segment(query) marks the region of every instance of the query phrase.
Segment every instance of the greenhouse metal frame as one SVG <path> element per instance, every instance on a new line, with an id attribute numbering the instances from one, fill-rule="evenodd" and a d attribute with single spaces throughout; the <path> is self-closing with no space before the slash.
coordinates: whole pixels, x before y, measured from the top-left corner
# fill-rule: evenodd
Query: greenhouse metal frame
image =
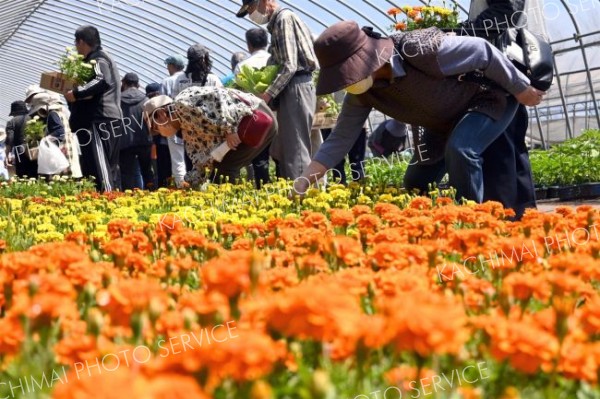
<path id="1" fill-rule="evenodd" d="M 167 74 L 163 60 L 172 53 L 184 54 L 189 46 L 201 42 L 211 50 L 214 64 L 213 71 L 222 77 L 230 72 L 230 59 L 232 52 L 245 51 L 244 32 L 254 25 L 251 21 L 234 17 L 240 6 L 241 0 L 4 0 L 0 3 L 0 85 L 2 92 L 0 99 L 0 127 L 6 125 L 11 101 L 23 99 L 27 85 L 38 83 L 42 72 L 56 70 L 54 63 L 72 42 L 75 29 L 82 25 L 95 25 L 100 31 L 104 47 L 116 60 L 122 74 L 133 71 L 139 75 L 142 85 L 164 79 Z M 544 17 L 547 10 L 555 11 L 546 23 L 555 61 L 555 81 L 541 105 L 530 109 L 529 137 L 533 145 L 546 148 L 551 144 L 577 136 L 582 130 L 600 127 L 599 103 L 595 90 L 600 84 L 600 29 L 595 21 L 600 20 L 600 2 L 591 0 L 554 0 L 542 2 Z M 279 1 L 282 6 L 296 11 L 316 35 L 332 24 L 343 19 L 356 20 L 359 24 L 371 26 L 383 34 L 390 34 L 393 20 L 386 12 L 394 6 L 425 4 L 425 0 L 402 1 L 376 0 L 315 0 Z M 461 20 L 466 20 L 470 1 L 460 0 L 456 4 Z M 381 121 L 383 116 L 373 112 L 370 122 L 371 127 Z M 443 5 L 441 0 L 430 2 L 437 5 Z"/>

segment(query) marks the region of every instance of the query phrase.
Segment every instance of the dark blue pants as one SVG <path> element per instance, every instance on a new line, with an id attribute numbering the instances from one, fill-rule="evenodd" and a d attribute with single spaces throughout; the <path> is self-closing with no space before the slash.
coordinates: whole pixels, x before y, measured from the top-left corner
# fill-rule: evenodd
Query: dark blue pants
<path id="1" fill-rule="evenodd" d="M 517 220 L 522 216 L 526 208 L 535 207 L 535 195 L 528 154 L 524 141 L 528 121 L 527 112 L 524 106 L 518 105 L 512 97 L 503 116 L 498 122 L 484 115 L 477 113 L 469 113 L 458 123 L 446 143 L 444 157 L 440 156 L 422 163 L 415 155 L 405 175 L 404 184 L 406 188 L 426 192 L 429 184 L 440 182 L 444 174 L 448 171 L 451 185 L 457 189 L 457 198 L 464 198 L 480 202 L 490 200 L 501 202 L 505 207 L 514 209 Z M 443 142 L 443 138 L 430 132 L 425 134 L 422 148 L 438 148 Z"/>
<path id="2" fill-rule="evenodd" d="M 535 192 L 528 152 L 525 141 L 528 124 L 528 114 L 525 106 L 520 105 L 514 118 L 503 135 L 493 142 L 483 155 L 484 163 L 483 171 L 484 175 L 484 201 L 491 200 L 501 202 L 505 207 L 514 209 L 516 218 L 520 219 L 527 208 L 536 208 Z"/>

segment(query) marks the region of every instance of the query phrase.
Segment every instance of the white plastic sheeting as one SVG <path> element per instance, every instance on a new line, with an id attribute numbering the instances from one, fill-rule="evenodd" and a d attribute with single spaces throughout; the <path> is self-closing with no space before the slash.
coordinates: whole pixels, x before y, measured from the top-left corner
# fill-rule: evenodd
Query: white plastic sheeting
<path id="1" fill-rule="evenodd" d="M 30 84 L 39 82 L 41 72 L 56 70 L 55 62 L 68 45 L 72 45 L 74 31 L 78 26 L 90 24 L 97 26 L 101 33 L 104 48 L 115 58 L 122 74 L 133 71 L 139 74 L 142 85 L 163 79 L 167 73 L 163 61 L 168 54 L 177 53 L 185 55 L 187 48 L 194 43 L 201 43 L 211 49 L 214 63 L 214 72 L 221 76 L 229 74 L 231 53 L 245 50 L 244 32 L 254 24 L 247 19 L 239 19 L 234 16 L 242 0 L 0 0 L 0 126 L 4 126 L 8 118 L 10 102 L 24 97 L 25 88 Z M 558 141 L 589 127 L 598 127 L 597 104 L 593 103 L 592 94 L 600 85 L 600 29 L 597 22 L 600 18 L 600 3 L 596 0 L 548 0 L 539 3 L 539 15 L 543 15 L 550 40 L 556 53 L 556 70 L 559 76 L 543 104 L 536 109 L 531 109 L 532 121 L 530 129 L 533 139 L 539 142 L 541 133 L 551 142 Z M 342 19 L 354 19 L 362 25 L 374 26 L 381 33 L 388 34 L 393 21 L 385 12 L 394 6 L 423 4 L 421 0 L 402 1 L 380 0 L 280 0 L 282 6 L 296 11 L 317 35 L 330 25 Z M 457 0 L 462 19 L 466 19 L 469 7 L 469 0 Z M 443 5 L 442 0 L 432 0 L 433 5 Z"/>

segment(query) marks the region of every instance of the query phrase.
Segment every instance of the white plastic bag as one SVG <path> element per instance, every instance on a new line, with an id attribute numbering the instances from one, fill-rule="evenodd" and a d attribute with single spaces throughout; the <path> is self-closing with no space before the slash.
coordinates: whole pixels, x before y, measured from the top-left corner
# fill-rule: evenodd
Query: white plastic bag
<path id="1" fill-rule="evenodd" d="M 40 142 L 38 156 L 38 174 L 51 175 L 59 174 L 69 167 L 69 162 L 58 146 L 58 140 L 50 136 L 45 136 Z"/>

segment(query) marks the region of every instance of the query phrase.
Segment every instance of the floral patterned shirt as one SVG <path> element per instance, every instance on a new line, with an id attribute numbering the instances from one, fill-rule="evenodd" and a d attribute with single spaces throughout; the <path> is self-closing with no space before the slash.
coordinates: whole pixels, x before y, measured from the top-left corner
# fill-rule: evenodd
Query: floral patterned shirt
<path id="1" fill-rule="evenodd" d="M 193 168 L 186 176 L 185 180 L 193 186 L 199 185 L 206 179 L 205 170 L 213 167 L 213 159 L 209 153 L 225 141 L 228 134 L 236 133 L 239 124 L 242 118 L 251 114 L 260 101 L 259 99 L 246 93 L 231 89 L 219 87 L 195 86 L 183 90 L 175 99 L 174 105 L 176 115 L 180 122 L 186 151 L 192 162 Z"/>

